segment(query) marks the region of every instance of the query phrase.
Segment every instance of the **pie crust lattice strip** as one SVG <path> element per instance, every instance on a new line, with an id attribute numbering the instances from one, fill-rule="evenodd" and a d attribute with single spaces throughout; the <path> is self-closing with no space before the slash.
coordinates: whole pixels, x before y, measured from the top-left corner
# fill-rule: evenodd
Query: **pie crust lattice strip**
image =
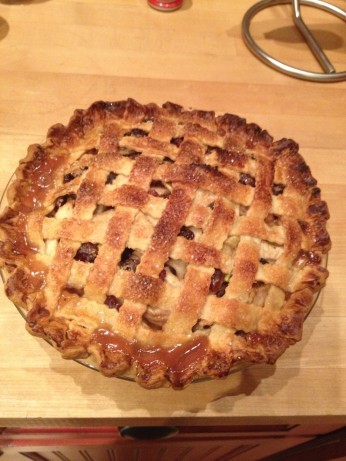
<path id="1" fill-rule="evenodd" d="M 66 127 L 58 123 L 49 129 L 45 143 L 30 146 L 26 158 L 21 161 L 8 192 L 8 206 L 0 218 L 0 262 L 6 277 L 6 295 L 18 306 L 26 310 L 27 328 L 31 333 L 47 338 L 67 359 L 89 357 L 106 376 L 131 376 L 146 389 L 169 385 L 178 390 L 200 377 L 224 378 L 239 363 L 274 363 L 287 347 L 301 339 L 303 322 L 316 294 L 325 283 L 328 274 L 321 257 L 330 249 L 330 239 L 325 226 L 330 214 L 318 187 L 295 142 L 289 139 L 274 140 L 267 132 L 235 115 L 215 115 L 213 111 L 186 110 L 174 103 L 144 105 L 129 99 L 117 102 L 96 102 L 86 110 L 76 110 Z"/>

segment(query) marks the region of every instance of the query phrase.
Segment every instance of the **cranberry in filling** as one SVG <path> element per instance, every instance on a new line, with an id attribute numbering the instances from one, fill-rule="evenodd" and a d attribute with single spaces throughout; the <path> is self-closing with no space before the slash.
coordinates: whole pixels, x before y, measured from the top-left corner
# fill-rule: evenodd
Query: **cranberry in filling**
<path id="1" fill-rule="evenodd" d="M 246 338 L 246 333 L 242 330 L 236 330 L 235 333 L 236 336 L 240 336 L 241 337 Z"/>
<path id="2" fill-rule="evenodd" d="M 159 274 L 159 278 L 163 281 L 164 281 L 166 277 L 166 273 L 167 274 L 165 269 L 163 269 Z"/>
<path id="3" fill-rule="evenodd" d="M 95 260 L 97 256 L 98 252 L 98 244 L 95 244 L 90 242 L 86 242 L 81 245 L 76 254 L 74 258 L 74 259 L 79 261 L 93 263 Z"/>
<path id="4" fill-rule="evenodd" d="M 104 303 L 111 309 L 114 309 L 119 310 L 119 309 L 123 303 L 123 301 L 115 296 L 113 295 L 107 295 Z"/>
<path id="5" fill-rule="evenodd" d="M 216 147 L 214 146 L 207 146 L 206 153 L 205 151 L 206 155 L 207 155 L 211 154 L 215 149 L 216 151 Z"/>
<path id="6" fill-rule="evenodd" d="M 269 261 L 268 260 L 264 258 L 260 258 L 260 262 L 262 265 L 269 264 Z"/>
<path id="7" fill-rule="evenodd" d="M 117 175 L 117 173 L 111 171 L 108 175 L 106 180 L 106 184 L 112 184 L 115 179 L 116 179 Z"/>
<path id="8" fill-rule="evenodd" d="M 225 294 L 225 290 L 228 284 L 228 283 L 225 279 L 225 274 L 219 269 L 215 269 L 214 273 L 211 279 L 210 287 L 209 288 L 210 292 L 216 295 L 217 297 L 221 297 Z"/>
<path id="9" fill-rule="evenodd" d="M 183 237 L 187 239 L 188 240 L 193 240 L 195 236 L 194 232 L 189 228 L 185 226 L 182 226 L 178 235 Z"/>
<path id="10" fill-rule="evenodd" d="M 256 183 L 256 181 L 254 177 L 249 174 L 245 173 L 241 173 L 240 175 L 239 182 L 242 184 L 247 185 L 253 187 L 255 187 Z"/>
<path id="11" fill-rule="evenodd" d="M 170 143 L 178 147 L 180 147 L 180 146 L 184 139 L 184 137 L 175 137 L 171 139 Z"/>
<path id="12" fill-rule="evenodd" d="M 166 163 L 174 163 L 174 159 L 173 161 L 170 157 L 165 156 L 163 159 L 163 162 Z"/>
<path id="13" fill-rule="evenodd" d="M 67 285 L 65 289 L 69 293 L 78 295 L 79 297 L 83 297 L 84 293 L 84 288 L 79 288 Z"/>
<path id="14" fill-rule="evenodd" d="M 94 148 L 90 148 L 92 149 L 89 149 L 86 151 L 85 152 L 83 155 L 97 155 L 98 153 L 98 149 Z"/>
<path id="15" fill-rule="evenodd" d="M 126 136 L 133 136 L 138 138 L 139 137 L 144 137 L 148 136 L 148 132 L 145 131 L 139 128 L 133 128 L 133 129 L 129 131 L 124 134 L 124 138 Z"/>
<path id="16" fill-rule="evenodd" d="M 274 196 L 282 195 L 285 188 L 285 185 L 280 183 L 281 184 L 273 184 L 272 188 L 272 192 Z"/>
<path id="17" fill-rule="evenodd" d="M 66 183 L 72 181 L 75 177 L 72 173 L 68 173 L 64 175 L 63 179 L 63 183 Z"/>

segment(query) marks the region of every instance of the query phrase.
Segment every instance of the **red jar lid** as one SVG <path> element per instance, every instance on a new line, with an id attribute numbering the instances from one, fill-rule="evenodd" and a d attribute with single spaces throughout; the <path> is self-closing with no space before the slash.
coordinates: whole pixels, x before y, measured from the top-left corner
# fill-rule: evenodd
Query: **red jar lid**
<path id="1" fill-rule="evenodd" d="M 152 7 L 158 10 L 163 11 L 172 11 L 177 9 L 181 7 L 183 3 L 183 0 L 165 0 L 167 1 L 161 0 L 148 0 L 148 4 Z"/>

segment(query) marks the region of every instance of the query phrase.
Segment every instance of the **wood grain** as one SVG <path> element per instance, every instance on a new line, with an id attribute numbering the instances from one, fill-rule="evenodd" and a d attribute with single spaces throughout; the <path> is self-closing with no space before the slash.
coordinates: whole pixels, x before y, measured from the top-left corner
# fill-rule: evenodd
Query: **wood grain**
<path id="1" fill-rule="evenodd" d="M 144 103 L 173 101 L 188 107 L 235 113 L 265 128 L 277 139 L 284 137 L 295 139 L 320 184 L 331 213 L 329 228 L 334 244 L 328 260 L 330 279 L 306 322 L 303 340 L 287 352 L 274 366 L 252 367 L 223 381 L 196 384 L 182 392 L 167 390 L 147 391 L 134 384 L 117 379 L 108 379 L 72 361 L 66 361 L 45 342 L 26 334 L 22 318 L 1 291 L 0 298 L 0 422 L 2 426 L 28 425 L 121 424 L 157 424 L 171 422 L 178 424 L 292 423 L 305 422 L 343 423 L 346 417 L 346 335 L 345 293 L 346 215 L 345 211 L 346 181 L 345 131 L 346 123 L 346 83 L 322 84 L 294 79 L 274 71 L 257 60 L 244 45 L 241 36 L 241 20 L 253 0 L 185 0 L 183 8 L 173 13 L 160 13 L 148 7 L 146 0 L 57 0 L 12 2 L 2 0 L 0 4 L 0 172 L 0 187 L 2 191 L 30 143 L 44 141 L 48 127 L 57 122 L 66 123 L 76 107 L 85 108 L 98 99 L 117 100 L 130 96 Z M 268 52 L 290 64 L 318 71 L 318 65 L 292 24 L 288 5 L 267 10 L 254 19 L 253 34 Z M 346 69 L 345 24 L 336 17 L 304 6 L 304 17 L 338 71 Z M 345 8 L 344 0 L 334 0 L 334 4 Z"/>

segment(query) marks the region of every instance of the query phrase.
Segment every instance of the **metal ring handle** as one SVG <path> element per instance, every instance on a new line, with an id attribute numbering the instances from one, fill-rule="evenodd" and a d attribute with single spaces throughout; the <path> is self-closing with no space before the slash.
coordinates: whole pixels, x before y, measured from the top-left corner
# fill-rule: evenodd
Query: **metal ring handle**
<path id="1" fill-rule="evenodd" d="M 322 82 L 336 82 L 346 80 L 346 71 L 339 72 L 335 72 L 335 70 L 328 60 L 324 63 L 323 68 L 326 69 L 329 62 L 330 66 L 326 73 L 312 72 L 293 67 L 282 62 L 272 57 L 257 45 L 250 33 L 250 24 L 252 19 L 257 13 L 266 8 L 282 4 L 292 4 L 292 0 L 262 0 L 251 7 L 244 16 L 242 23 L 242 32 L 244 41 L 251 51 L 263 62 L 275 69 L 290 76 L 306 80 Z M 320 0 L 300 0 L 301 4 L 318 8 L 335 15 L 346 22 L 346 11 L 328 3 Z M 308 35 L 312 36 L 301 19 L 296 14 L 295 19 L 296 26 L 300 21 L 303 25 L 301 27 L 308 31 Z M 320 49 L 316 43 L 315 51 L 308 40 L 309 45 L 313 50 L 315 55 L 319 54 Z M 303 34 L 306 39 L 309 37 Z M 300 27 L 298 28 L 303 33 Z M 323 53 L 324 57 L 327 59 Z"/>

